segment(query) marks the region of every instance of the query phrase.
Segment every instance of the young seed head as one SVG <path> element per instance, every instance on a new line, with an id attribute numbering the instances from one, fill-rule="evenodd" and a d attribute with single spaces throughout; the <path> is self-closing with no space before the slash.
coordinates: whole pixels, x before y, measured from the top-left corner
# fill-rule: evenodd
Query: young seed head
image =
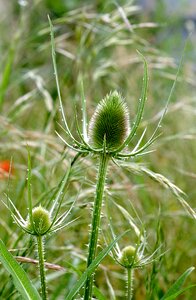
<path id="1" fill-rule="evenodd" d="M 136 261 L 138 258 L 138 256 L 137 256 L 135 247 L 132 246 L 129 246 L 125 247 L 122 251 L 121 256 L 119 260 L 121 264 L 127 268 L 132 266 L 135 260 Z"/>
<path id="2" fill-rule="evenodd" d="M 125 103 L 120 94 L 116 90 L 106 96 L 98 105 L 90 121 L 89 126 L 89 138 L 94 147 L 98 148 L 102 148 L 104 143 L 104 138 L 106 142 L 106 146 L 107 150 L 114 150 L 118 148 L 124 141 L 128 135 L 130 130 L 128 109 Z"/>
<path id="3" fill-rule="evenodd" d="M 28 215 L 26 223 L 26 228 L 31 231 L 35 233 L 34 234 L 38 236 L 46 234 L 47 230 L 49 229 L 51 225 L 51 221 L 49 212 L 41 206 L 40 206 L 33 208 L 32 215 L 33 219 L 33 223 L 32 225 L 30 219 L 29 215 Z"/>

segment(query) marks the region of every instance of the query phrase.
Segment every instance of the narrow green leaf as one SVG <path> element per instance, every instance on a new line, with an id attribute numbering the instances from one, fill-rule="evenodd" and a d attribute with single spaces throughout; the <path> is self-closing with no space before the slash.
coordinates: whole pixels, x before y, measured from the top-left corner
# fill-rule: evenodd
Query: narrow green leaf
<path id="1" fill-rule="evenodd" d="M 177 298 L 177 297 L 185 292 L 190 289 L 194 287 L 196 287 L 196 284 L 192 285 L 191 285 L 183 289 L 182 289 L 176 293 L 171 296 L 167 297 L 166 300 L 173 300 Z"/>
<path id="2" fill-rule="evenodd" d="M 28 190 L 28 204 L 29 214 L 30 222 L 34 230 L 34 225 L 32 213 L 32 198 L 31 181 L 31 159 L 30 150 L 28 146 L 27 145 L 28 157 L 28 173 L 27 177 L 28 176 L 27 180 Z"/>
<path id="3" fill-rule="evenodd" d="M 0 86 L 0 109 L 2 106 L 4 101 L 4 97 L 9 84 L 10 79 L 11 75 L 12 69 L 14 58 L 15 53 L 14 50 L 13 45 L 12 45 L 9 50 L 8 55 L 5 66 L 3 71 L 2 78 Z"/>
<path id="4" fill-rule="evenodd" d="M 82 106 L 82 112 L 83 128 L 83 136 L 85 141 L 89 140 L 88 139 L 87 132 L 87 119 L 86 104 L 86 99 L 84 95 L 84 90 L 83 81 L 81 81 L 81 90 Z"/>
<path id="5" fill-rule="evenodd" d="M 3 242 L 0 239 L 0 260 L 8 272 L 13 276 L 14 282 L 16 288 L 20 293 L 23 298 L 23 299 L 28 300 L 26 299 L 33 300 L 41 300 L 41 298 L 37 291 L 31 282 L 27 275 L 23 269 L 13 257 L 6 248 Z"/>
<path id="6" fill-rule="evenodd" d="M 148 81 L 148 67 L 147 62 L 144 56 L 138 51 L 137 51 L 143 60 L 144 66 L 143 84 L 142 87 L 141 96 L 139 102 L 138 108 L 136 116 L 136 119 L 132 125 L 131 131 L 129 135 L 122 145 L 114 152 L 119 152 L 123 149 L 130 143 L 136 132 L 141 121 L 143 115 L 144 109 L 145 104 L 147 99 Z"/>
<path id="7" fill-rule="evenodd" d="M 96 287 L 94 285 L 93 289 L 93 293 L 98 300 L 107 300 L 100 290 Z"/>
<path id="8" fill-rule="evenodd" d="M 60 209 L 63 199 L 62 195 L 65 188 L 68 183 L 68 181 L 70 174 L 71 168 L 69 165 L 68 168 L 59 185 L 59 189 L 55 198 L 52 206 L 50 210 L 50 215 L 53 216 L 53 222 L 51 223 L 54 223 L 56 219 Z"/>
<path id="9" fill-rule="evenodd" d="M 64 124 L 67 132 L 70 137 L 76 142 L 77 142 L 74 138 L 68 126 L 66 118 L 64 112 L 63 107 L 61 94 L 60 89 L 58 73 L 57 69 L 56 60 L 56 54 L 55 45 L 54 32 L 53 25 L 50 19 L 49 14 L 48 17 L 50 28 L 51 41 L 52 53 L 52 59 L 54 71 L 54 74 L 56 82 L 57 90 L 60 106 L 61 113 Z"/>
<path id="10" fill-rule="evenodd" d="M 160 299 L 163 300 L 170 300 L 174 299 L 179 295 L 180 291 L 180 290 L 186 279 L 189 275 L 195 268 L 193 267 L 191 267 L 185 271 L 177 280 L 169 289 L 165 295 Z"/>
<path id="11" fill-rule="evenodd" d="M 85 283 L 88 277 L 93 273 L 100 263 L 111 250 L 115 244 L 123 235 L 127 233 L 127 231 L 125 232 L 117 237 L 117 238 L 98 254 L 98 255 L 83 274 L 73 287 L 71 291 L 69 293 L 65 300 L 70 300 L 74 299 L 74 298 Z"/>

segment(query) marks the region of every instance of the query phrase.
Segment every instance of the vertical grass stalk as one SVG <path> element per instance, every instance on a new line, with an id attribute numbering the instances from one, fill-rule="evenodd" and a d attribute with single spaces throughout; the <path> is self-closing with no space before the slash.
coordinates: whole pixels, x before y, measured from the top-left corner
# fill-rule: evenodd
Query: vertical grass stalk
<path id="1" fill-rule="evenodd" d="M 100 154 L 100 159 L 98 175 L 96 189 L 95 200 L 93 210 L 90 239 L 89 246 L 89 252 L 87 262 L 87 267 L 91 264 L 95 257 L 97 248 L 98 238 L 99 229 L 101 216 L 101 210 L 103 199 L 104 188 L 105 184 L 107 169 L 109 159 L 109 155 L 105 153 L 101 153 L 103 154 Z M 94 275 L 93 274 L 87 279 L 86 283 L 84 296 L 84 300 L 90 300 L 92 297 L 92 291 Z"/>
<path id="2" fill-rule="evenodd" d="M 38 256 L 39 260 L 39 269 L 40 273 L 41 287 L 42 300 L 46 300 L 48 299 L 47 296 L 46 278 L 45 274 L 44 257 L 44 244 L 43 237 L 41 235 L 37 235 L 39 236 L 36 236 L 37 240 Z"/>

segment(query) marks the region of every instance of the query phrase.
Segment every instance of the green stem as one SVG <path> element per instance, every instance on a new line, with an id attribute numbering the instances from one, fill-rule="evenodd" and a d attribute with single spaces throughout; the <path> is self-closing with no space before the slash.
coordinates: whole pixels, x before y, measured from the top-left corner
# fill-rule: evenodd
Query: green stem
<path id="1" fill-rule="evenodd" d="M 46 281 L 45 274 L 44 257 L 44 248 L 43 237 L 41 236 L 37 236 L 37 243 L 38 251 L 39 263 L 39 267 L 41 283 L 41 288 L 42 300 L 47 300 L 47 294 Z"/>
<path id="2" fill-rule="evenodd" d="M 127 300 L 131 300 L 133 296 L 133 274 L 134 270 L 131 268 L 127 268 Z"/>
<path id="3" fill-rule="evenodd" d="M 98 240 L 99 226 L 100 226 L 101 212 L 102 203 L 104 190 L 106 175 L 109 158 L 108 154 L 102 153 L 100 156 L 100 161 L 98 175 L 96 189 L 95 199 L 94 203 L 92 220 L 91 231 L 89 246 L 89 251 L 87 263 L 87 267 L 90 265 L 95 258 L 96 254 Z M 84 296 L 84 300 L 90 300 L 92 297 L 92 292 L 94 275 L 92 274 L 89 278 L 88 276 L 86 283 Z"/>

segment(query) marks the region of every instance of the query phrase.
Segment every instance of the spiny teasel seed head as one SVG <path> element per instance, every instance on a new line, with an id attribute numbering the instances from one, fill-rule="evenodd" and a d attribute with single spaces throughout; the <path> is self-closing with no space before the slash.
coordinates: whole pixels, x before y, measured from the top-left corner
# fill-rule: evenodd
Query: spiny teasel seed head
<path id="1" fill-rule="evenodd" d="M 37 206 L 39 207 L 35 207 L 32 211 L 33 224 L 32 225 L 30 219 L 29 215 L 28 215 L 26 223 L 26 228 L 31 231 L 32 231 L 34 235 L 40 236 L 45 234 L 50 227 L 51 225 L 51 221 L 49 212 L 41 206 Z M 34 227 L 33 225 L 34 223 Z"/>
<path id="2" fill-rule="evenodd" d="M 89 126 L 89 140 L 95 148 L 102 148 L 104 143 L 104 137 L 106 142 L 106 150 L 114 150 L 118 148 L 124 141 L 127 137 L 130 131 L 129 118 L 128 110 L 126 105 L 120 94 L 116 90 L 107 95 L 98 105 L 90 121 Z"/>
<path id="3" fill-rule="evenodd" d="M 120 257 L 119 260 L 122 265 L 127 268 L 131 267 L 133 265 L 134 261 L 137 261 L 138 259 L 138 258 L 135 247 L 134 247 L 130 245 L 128 246 L 123 249 Z"/>

